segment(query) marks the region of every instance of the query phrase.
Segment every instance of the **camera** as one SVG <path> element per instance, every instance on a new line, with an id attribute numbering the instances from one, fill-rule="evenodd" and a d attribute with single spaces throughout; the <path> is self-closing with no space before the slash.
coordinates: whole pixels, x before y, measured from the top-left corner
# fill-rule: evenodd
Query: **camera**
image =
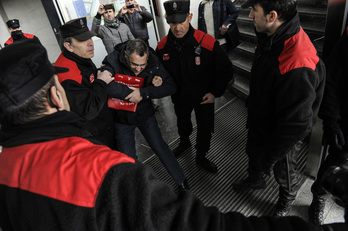
<path id="1" fill-rule="evenodd" d="M 127 5 L 127 7 L 128 9 L 135 8 L 134 4 L 129 4 L 131 5 Z"/>

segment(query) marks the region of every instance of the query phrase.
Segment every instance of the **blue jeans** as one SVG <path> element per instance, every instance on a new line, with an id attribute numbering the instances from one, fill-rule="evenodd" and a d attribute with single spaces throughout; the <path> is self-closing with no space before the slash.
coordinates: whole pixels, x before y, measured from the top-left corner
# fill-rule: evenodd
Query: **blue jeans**
<path id="1" fill-rule="evenodd" d="M 162 163 L 178 185 L 180 185 L 184 182 L 185 178 L 183 171 L 180 166 L 169 147 L 163 138 L 156 119 L 155 116 L 152 116 L 144 122 L 139 124 L 134 125 L 130 125 L 115 123 L 115 131 L 118 149 L 121 152 L 135 159 L 137 159 L 135 144 L 135 128 L 138 128 L 154 152 L 159 158 Z"/>

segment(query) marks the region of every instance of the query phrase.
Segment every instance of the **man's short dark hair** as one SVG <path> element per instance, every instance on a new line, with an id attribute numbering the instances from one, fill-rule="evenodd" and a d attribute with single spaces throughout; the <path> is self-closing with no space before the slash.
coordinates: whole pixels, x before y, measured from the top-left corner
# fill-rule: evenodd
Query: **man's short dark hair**
<path id="1" fill-rule="evenodd" d="M 143 57 L 146 53 L 149 58 L 149 50 L 147 45 L 143 40 L 139 39 L 135 39 L 133 40 L 129 40 L 131 41 L 127 42 L 125 51 L 126 51 L 127 56 L 129 57 L 134 53 L 135 53 L 141 57 Z"/>
<path id="2" fill-rule="evenodd" d="M 54 76 L 37 92 L 21 104 L 17 106 L 14 105 L 9 107 L 0 107 L 0 123 L 2 127 L 13 125 L 18 125 L 25 124 L 32 121 L 42 117 L 46 114 L 43 113 L 46 112 L 47 93 L 53 85 L 55 87 L 55 81 Z M 4 96 L 1 95 L 6 93 L 0 92 L 0 98 Z"/>
<path id="3" fill-rule="evenodd" d="M 280 0 L 274 1 L 266 0 L 262 0 L 258 2 L 264 10 L 264 14 L 266 15 L 270 13 L 273 10 L 277 12 L 279 20 L 284 22 L 288 21 L 296 14 L 297 10 L 297 0 Z"/>
<path id="4" fill-rule="evenodd" d="M 70 44 L 72 44 L 72 37 L 62 38 L 64 37 L 60 36 L 60 41 L 59 45 L 61 50 L 63 50 L 64 44 L 66 42 Z"/>
<path id="5" fill-rule="evenodd" d="M 112 9 L 115 13 L 115 9 L 113 4 L 108 4 L 104 5 L 104 7 L 105 10 Z"/>

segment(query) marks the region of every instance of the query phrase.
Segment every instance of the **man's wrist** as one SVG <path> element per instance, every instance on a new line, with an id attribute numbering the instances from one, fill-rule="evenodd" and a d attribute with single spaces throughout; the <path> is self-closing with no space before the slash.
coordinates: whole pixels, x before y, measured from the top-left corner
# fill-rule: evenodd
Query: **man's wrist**
<path id="1" fill-rule="evenodd" d="M 98 19 L 101 19 L 102 13 L 101 15 L 98 11 L 95 17 Z"/>

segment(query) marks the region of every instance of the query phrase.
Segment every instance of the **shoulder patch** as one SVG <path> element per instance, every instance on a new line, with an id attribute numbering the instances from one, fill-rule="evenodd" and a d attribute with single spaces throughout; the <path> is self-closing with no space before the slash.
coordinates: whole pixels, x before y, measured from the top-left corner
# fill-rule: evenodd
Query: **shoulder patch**
<path id="1" fill-rule="evenodd" d="M 11 37 L 4 43 L 8 45 L 13 43 L 13 38 Z"/>
<path id="2" fill-rule="evenodd" d="M 212 36 L 201 31 L 195 29 L 194 36 L 197 42 L 200 43 L 201 41 L 201 47 L 202 47 L 211 51 L 213 50 L 216 39 L 212 37 Z M 204 38 L 202 37 L 204 36 Z M 202 39 L 203 38 L 203 41 Z"/>
<path id="3" fill-rule="evenodd" d="M 33 39 L 34 37 L 34 35 L 26 33 L 23 33 L 24 36 L 30 39 Z"/>
<path id="4" fill-rule="evenodd" d="M 311 42 L 307 34 L 303 31 L 302 26 L 298 33 L 293 36 L 285 41 L 283 50 L 279 57 L 278 57 L 280 73 L 283 75 L 288 72 L 297 68 L 306 67 L 315 70 L 316 66 L 319 61 L 319 57 L 317 56 L 317 52 L 314 46 Z"/>
<path id="5" fill-rule="evenodd" d="M 57 66 L 65 67 L 69 69 L 69 71 L 65 73 L 59 73 L 58 75 L 59 81 L 60 83 L 66 80 L 73 80 L 79 83 L 80 85 L 82 82 L 82 77 L 81 72 L 77 66 L 77 64 L 73 61 L 69 59 L 68 59 L 61 53 L 54 65 Z"/>
<path id="6" fill-rule="evenodd" d="M 110 168 L 118 164 L 125 163 L 136 163 L 133 159 L 117 151 L 113 151 L 107 147 L 102 145 L 96 145 L 84 139 L 76 137 L 69 137 L 52 141 L 34 144 L 30 144 L 8 148 L 3 148 L 0 158 L 1 167 L 0 170 L 0 183 L 10 187 L 17 188 L 79 206 L 88 207 L 94 207 L 99 190 L 104 179 Z"/>
<path id="7" fill-rule="evenodd" d="M 157 49 L 160 50 L 164 48 L 167 42 L 168 35 L 167 35 L 162 39 L 160 40 L 157 46 Z"/>

